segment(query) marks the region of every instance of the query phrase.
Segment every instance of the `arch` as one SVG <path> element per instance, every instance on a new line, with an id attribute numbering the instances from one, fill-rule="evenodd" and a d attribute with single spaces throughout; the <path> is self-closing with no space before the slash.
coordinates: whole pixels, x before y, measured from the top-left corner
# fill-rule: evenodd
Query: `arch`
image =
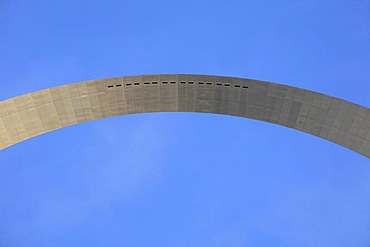
<path id="1" fill-rule="evenodd" d="M 370 109 L 347 101 L 312 91 L 284 85 L 262 81 L 231 77 L 200 75 L 176 74 L 159 74 L 155 75 L 127 76 L 87 81 L 55 87 L 30 93 L 0 102 L 0 150 L 32 137 L 57 129 L 84 122 L 114 116 L 150 112 L 197 112 L 223 114 L 248 118 L 264 121 L 288 127 L 314 135 L 338 144 L 370 158 Z"/>

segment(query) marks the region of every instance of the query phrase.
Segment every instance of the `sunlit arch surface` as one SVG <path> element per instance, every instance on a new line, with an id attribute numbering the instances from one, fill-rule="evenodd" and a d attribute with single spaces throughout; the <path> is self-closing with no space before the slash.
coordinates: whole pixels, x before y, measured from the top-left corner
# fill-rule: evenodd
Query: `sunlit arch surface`
<path id="1" fill-rule="evenodd" d="M 161 74 L 157 75 L 128 76 L 86 81 L 47 89 L 30 93 L 0 102 L 0 150 L 32 137 L 57 129 L 83 122 L 114 116 L 150 112 L 197 112 L 221 114 L 244 117 L 273 123 L 302 131 L 322 138 L 348 148 L 370 158 L 370 109 L 344 100 L 307 90 L 279 84 L 242 78 L 202 75 Z"/>

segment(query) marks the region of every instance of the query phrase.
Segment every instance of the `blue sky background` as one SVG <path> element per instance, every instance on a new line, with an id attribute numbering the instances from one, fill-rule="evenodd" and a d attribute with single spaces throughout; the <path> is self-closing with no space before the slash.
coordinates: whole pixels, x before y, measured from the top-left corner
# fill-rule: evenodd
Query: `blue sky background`
<path id="1" fill-rule="evenodd" d="M 0 152 L 0 247 L 93 246 L 200 246 L 204 247 L 239 246 L 309 246 L 322 247 L 341 246 L 370 247 L 370 160 L 337 145 L 307 134 L 279 126 L 253 120 L 218 115 L 183 113 L 157 113 L 117 117 L 72 126 L 26 141 Z M 370 0 L 287 0 L 281 1 L 203 0 L 171 1 L 167 0 L 97 1 L 0 0 L 0 100 L 54 86 L 91 79 L 126 75 L 168 73 L 194 73 L 233 76 L 272 81 L 317 91 L 370 107 Z"/>

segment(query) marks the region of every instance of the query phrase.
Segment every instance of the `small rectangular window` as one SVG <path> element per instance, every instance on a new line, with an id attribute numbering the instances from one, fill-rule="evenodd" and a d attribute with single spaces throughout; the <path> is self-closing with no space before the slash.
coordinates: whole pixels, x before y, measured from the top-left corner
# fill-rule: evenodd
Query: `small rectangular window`
<path id="1" fill-rule="evenodd" d="M 158 84 L 158 82 L 154 81 L 153 80 L 152 84 Z"/>
<path id="2" fill-rule="evenodd" d="M 194 82 L 190 81 L 189 80 L 188 84 L 194 84 Z"/>
<path id="3" fill-rule="evenodd" d="M 145 85 L 149 85 L 151 83 L 149 82 L 144 82 Z"/>
<path id="4" fill-rule="evenodd" d="M 131 83 L 127 83 L 126 86 L 131 86 L 132 84 Z"/>
<path id="5" fill-rule="evenodd" d="M 240 85 L 235 85 L 236 88 L 240 88 Z"/>
<path id="6" fill-rule="evenodd" d="M 175 84 L 176 82 L 175 81 L 171 81 L 170 84 Z"/>
<path id="7" fill-rule="evenodd" d="M 114 86 L 112 85 L 108 85 L 108 88 L 112 88 Z"/>
<path id="8" fill-rule="evenodd" d="M 225 84 L 226 87 L 230 87 L 230 84 Z"/>
<path id="9" fill-rule="evenodd" d="M 220 83 L 215 84 L 218 86 L 222 86 L 222 84 Z"/>
<path id="10" fill-rule="evenodd" d="M 243 88 L 247 89 L 249 87 L 247 86 L 243 86 Z"/>
<path id="11" fill-rule="evenodd" d="M 205 83 L 203 82 L 199 82 L 200 85 L 203 85 Z"/>
<path id="12" fill-rule="evenodd" d="M 187 84 L 185 83 L 187 82 L 184 81 L 180 82 L 180 84 Z"/>
<path id="13" fill-rule="evenodd" d="M 162 84 L 168 84 L 168 82 L 167 81 L 163 81 Z"/>
<path id="14" fill-rule="evenodd" d="M 121 84 L 117 84 L 116 87 L 121 87 L 122 85 Z"/>

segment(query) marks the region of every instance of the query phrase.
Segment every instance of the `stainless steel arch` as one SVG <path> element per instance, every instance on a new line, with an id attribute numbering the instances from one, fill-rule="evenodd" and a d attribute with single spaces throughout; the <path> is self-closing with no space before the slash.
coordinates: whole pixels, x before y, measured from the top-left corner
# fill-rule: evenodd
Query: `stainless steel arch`
<path id="1" fill-rule="evenodd" d="M 148 112 L 201 112 L 231 115 L 255 119 L 273 123 L 296 129 L 322 138 L 348 148 L 370 158 L 370 109 L 347 101 L 315 92 L 294 87 L 261 81 L 230 77 L 199 75 L 169 74 L 129 76 L 87 81 L 50 88 L 16 97 L 0 102 L 0 150 L 32 137 L 60 128 L 92 120 L 120 115 Z"/>

